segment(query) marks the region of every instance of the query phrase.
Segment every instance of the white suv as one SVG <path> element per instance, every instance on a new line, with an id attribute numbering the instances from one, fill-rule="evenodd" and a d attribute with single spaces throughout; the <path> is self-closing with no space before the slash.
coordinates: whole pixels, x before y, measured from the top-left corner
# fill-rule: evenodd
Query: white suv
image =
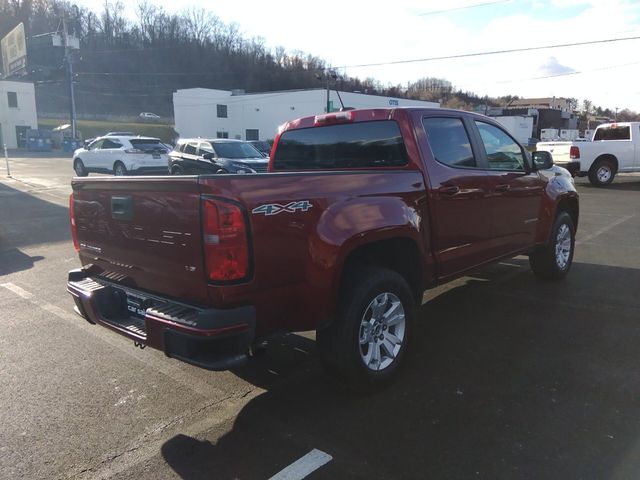
<path id="1" fill-rule="evenodd" d="M 157 138 L 136 136 L 104 136 L 96 139 L 86 146 L 75 151 L 73 157 L 73 166 L 77 176 L 87 176 L 89 172 L 104 173 L 112 173 L 119 176 L 131 174 L 166 174 L 168 170 L 168 153 L 170 149 Z"/>

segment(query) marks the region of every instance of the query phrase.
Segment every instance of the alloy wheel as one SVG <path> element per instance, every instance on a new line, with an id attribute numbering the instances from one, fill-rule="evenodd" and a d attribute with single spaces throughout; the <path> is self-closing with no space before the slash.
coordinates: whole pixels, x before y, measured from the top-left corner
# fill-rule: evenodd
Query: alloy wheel
<path id="1" fill-rule="evenodd" d="M 386 292 L 378 295 L 372 300 L 365 311 L 360 324 L 359 333 L 359 348 L 361 359 L 367 368 L 374 371 L 384 370 L 394 362 L 401 350 L 405 337 L 406 325 L 405 310 L 399 298 L 394 293 Z"/>
<path id="2" fill-rule="evenodd" d="M 564 223 L 559 227 L 556 239 L 555 252 L 556 264 L 563 271 L 567 266 L 569 261 L 571 250 L 571 232 L 569 226 Z"/>

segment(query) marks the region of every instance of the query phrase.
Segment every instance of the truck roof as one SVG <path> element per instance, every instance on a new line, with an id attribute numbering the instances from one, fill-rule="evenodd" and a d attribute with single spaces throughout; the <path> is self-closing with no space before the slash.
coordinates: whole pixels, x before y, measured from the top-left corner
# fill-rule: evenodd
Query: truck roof
<path id="1" fill-rule="evenodd" d="M 407 112 L 414 111 L 445 113 L 460 113 L 478 118 L 495 120 L 490 117 L 477 113 L 454 109 L 440 108 L 428 108 L 416 106 L 358 109 L 354 109 L 328 113 L 304 117 L 289 121 L 282 125 L 279 130 L 281 132 L 288 130 L 321 126 L 329 124 L 359 122 L 367 121 L 386 120 L 394 118 L 397 112 L 403 115 Z"/>

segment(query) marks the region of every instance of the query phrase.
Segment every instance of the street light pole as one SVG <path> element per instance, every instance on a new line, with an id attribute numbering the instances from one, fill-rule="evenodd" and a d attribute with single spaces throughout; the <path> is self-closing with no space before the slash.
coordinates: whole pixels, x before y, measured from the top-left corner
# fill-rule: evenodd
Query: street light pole
<path id="1" fill-rule="evenodd" d="M 63 17 L 63 38 L 65 53 L 65 60 L 67 64 L 67 69 L 69 85 L 70 109 L 70 120 L 72 131 L 72 138 L 75 142 L 77 138 L 76 123 L 76 109 L 75 105 L 74 82 L 71 50 L 69 46 L 69 39 L 66 21 L 66 17 Z"/>

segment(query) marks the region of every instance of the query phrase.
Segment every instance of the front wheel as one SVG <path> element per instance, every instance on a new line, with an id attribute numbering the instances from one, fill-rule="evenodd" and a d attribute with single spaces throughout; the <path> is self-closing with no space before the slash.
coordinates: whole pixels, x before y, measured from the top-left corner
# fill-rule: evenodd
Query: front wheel
<path id="1" fill-rule="evenodd" d="M 343 289 L 337 317 L 330 326 L 317 332 L 317 341 L 323 363 L 329 372 L 336 375 L 357 389 L 371 389 L 387 383 L 396 373 L 403 362 L 412 333 L 415 314 L 414 296 L 405 279 L 396 272 L 380 268 L 364 268 L 349 276 Z"/>
<path id="2" fill-rule="evenodd" d="M 119 176 L 126 176 L 127 174 L 127 170 L 125 166 L 122 162 L 119 161 L 114 164 L 114 175 Z"/>
<path id="3" fill-rule="evenodd" d="M 575 227 L 571 216 L 566 212 L 562 211 L 558 215 L 555 221 L 551 235 L 551 239 L 549 244 L 534 251 L 529 257 L 531 269 L 537 277 L 546 280 L 558 280 L 566 276 L 572 264 L 575 242 Z"/>
<path id="4" fill-rule="evenodd" d="M 616 171 L 614 163 L 606 159 L 601 159 L 594 163 L 589 172 L 589 180 L 592 185 L 599 187 L 609 185 L 615 177 Z"/>

